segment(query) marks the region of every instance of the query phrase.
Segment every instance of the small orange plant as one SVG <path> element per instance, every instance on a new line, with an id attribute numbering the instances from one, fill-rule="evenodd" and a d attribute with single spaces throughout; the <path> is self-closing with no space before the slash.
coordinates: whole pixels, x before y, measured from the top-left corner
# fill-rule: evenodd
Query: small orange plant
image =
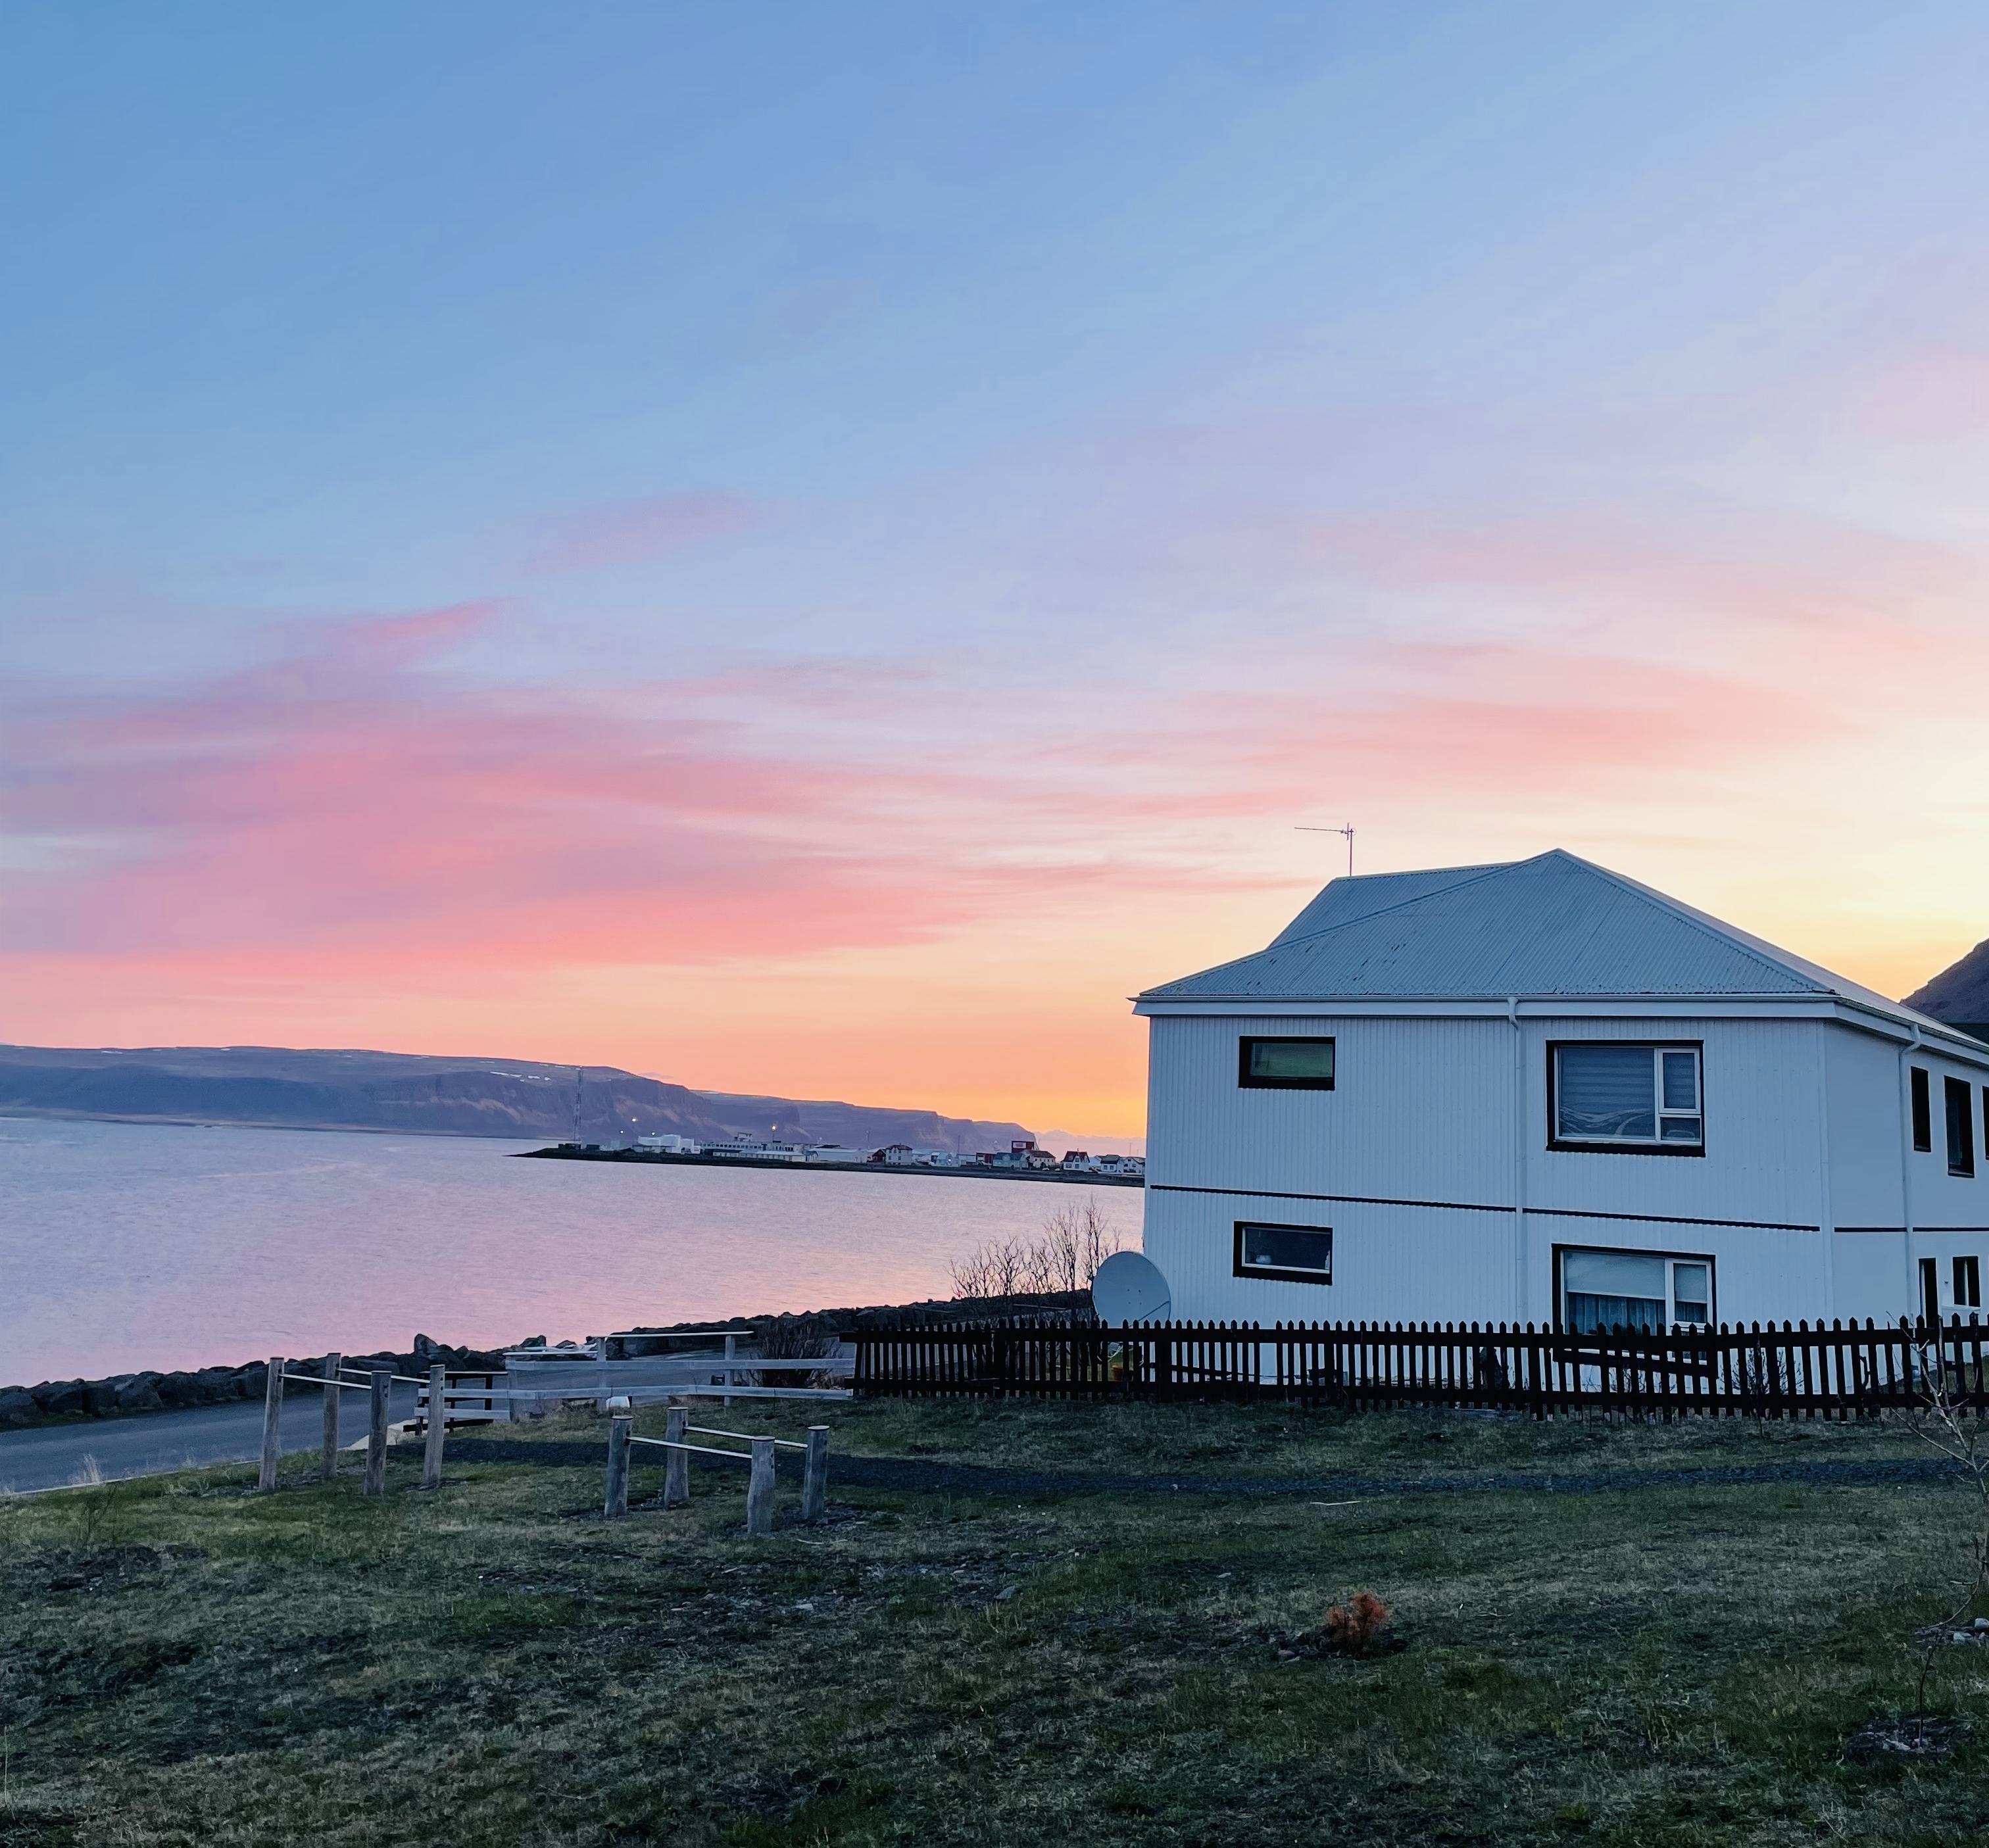
<path id="1" fill-rule="evenodd" d="M 1347 1606 L 1333 1606 L 1327 1613 L 1324 1626 L 1327 1647 L 1333 1651 L 1357 1657 L 1379 1653 L 1387 1647 L 1386 1629 L 1391 1615 L 1389 1607 L 1372 1592 L 1364 1590 L 1357 1593 Z"/>

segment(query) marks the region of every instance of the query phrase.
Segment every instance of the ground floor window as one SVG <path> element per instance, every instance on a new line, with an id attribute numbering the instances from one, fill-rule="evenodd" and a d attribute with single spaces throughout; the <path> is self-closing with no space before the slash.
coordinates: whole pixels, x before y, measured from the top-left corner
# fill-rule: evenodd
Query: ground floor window
<path id="1" fill-rule="evenodd" d="M 1713 1318 L 1713 1260 L 1705 1257 L 1675 1257 L 1667 1254 L 1603 1249 L 1566 1249 L 1560 1254 L 1563 1325 L 1568 1332 L 1586 1334 L 1620 1328 L 1655 1331 L 1676 1324 L 1709 1325 Z"/>
<path id="2" fill-rule="evenodd" d="M 1330 1228 L 1238 1221 L 1235 1224 L 1235 1275 L 1330 1284 L 1332 1280 L 1332 1232 Z"/>
<path id="3" fill-rule="evenodd" d="M 1981 1293 L 1979 1260 L 1975 1255 L 1956 1256 L 1953 1261 L 1953 1298 L 1957 1308 L 1981 1307 Z"/>

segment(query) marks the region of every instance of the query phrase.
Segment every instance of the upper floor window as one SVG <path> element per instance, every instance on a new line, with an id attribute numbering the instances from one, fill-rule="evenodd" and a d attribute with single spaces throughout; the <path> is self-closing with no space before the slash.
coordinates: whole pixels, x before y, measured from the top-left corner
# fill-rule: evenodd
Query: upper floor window
<path id="1" fill-rule="evenodd" d="M 1331 1037 L 1244 1037 L 1239 1041 L 1238 1081 L 1242 1088 L 1333 1089 L 1335 1041 Z"/>
<path id="2" fill-rule="evenodd" d="M 1550 1047 L 1554 1147 L 1693 1154 L 1704 1152 L 1700 1048 L 1699 1044 L 1573 1042 Z"/>
<path id="3" fill-rule="evenodd" d="M 1947 1136 L 1947 1165 L 1950 1174 L 1972 1176 L 1975 1170 L 1972 1088 L 1967 1081 L 1950 1076 L 1943 1079 Z"/>
<path id="4" fill-rule="evenodd" d="M 1931 1152 L 1933 1143 L 1929 1072 L 1924 1068 L 1913 1067 L 1909 1071 L 1909 1093 L 1913 1146 L 1916 1152 Z"/>

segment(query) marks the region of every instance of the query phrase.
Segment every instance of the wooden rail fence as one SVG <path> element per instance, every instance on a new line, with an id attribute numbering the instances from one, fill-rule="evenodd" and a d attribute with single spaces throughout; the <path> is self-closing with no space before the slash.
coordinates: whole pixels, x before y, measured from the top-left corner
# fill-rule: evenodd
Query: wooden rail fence
<path id="1" fill-rule="evenodd" d="M 988 1325 L 869 1329 L 858 1333 L 852 1384 L 857 1393 L 883 1396 L 1006 1396 L 1179 1400 L 1266 1399 L 1365 1410 L 1415 1405 L 1520 1411 L 1539 1417 L 1577 1412 L 1850 1419 L 1923 1406 L 1939 1381 L 1953 1403 L 1979 1418 L 1989 1414 L 1988 1327 L 1973 1316 L 1967 1324 L 1791 1323 L 1575 1334 L 1526 1325 L 1186 1323 L 1119 1327 Z"/>

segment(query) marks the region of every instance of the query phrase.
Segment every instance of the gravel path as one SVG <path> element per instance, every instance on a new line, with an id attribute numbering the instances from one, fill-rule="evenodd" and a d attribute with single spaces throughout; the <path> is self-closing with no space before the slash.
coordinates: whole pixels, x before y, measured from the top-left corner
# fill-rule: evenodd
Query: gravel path
<path id="1" fill-rule="evenodd" d="M 1665 1470 L 1611 1471 L 1566 1474 L 1527 1471 L 1390 1478 L 1357 1477 L 1145 1476 L 1008 1469 L 909 1459 L 870 1457 L 832 1454 L 830 1479 L 839 1485 L 919 1492 L 1011 1496 L 1045 1494 L 1172 1494 L 1358 1499 L 1381 1496 L 1524 1492 L 1560 1494 L 1784 1484 L 1816 1487 L 1957 1480 L 1959 1467 L 1943 1458 L 1798 1462 Z M 524 1462 L 606 1467 L 605 1442 L 532 1441 L 452 1440 L 448 1453 L 459 1461 Z M 801 1460 L 791 1451 L 776 1453 L 779 1474 L 799 1478 Z M 717 1470 L 731 1467 L 693 1457 L 696 1467 Z M 638 1448 L 638 1466 L 651 1462 Z"/>

